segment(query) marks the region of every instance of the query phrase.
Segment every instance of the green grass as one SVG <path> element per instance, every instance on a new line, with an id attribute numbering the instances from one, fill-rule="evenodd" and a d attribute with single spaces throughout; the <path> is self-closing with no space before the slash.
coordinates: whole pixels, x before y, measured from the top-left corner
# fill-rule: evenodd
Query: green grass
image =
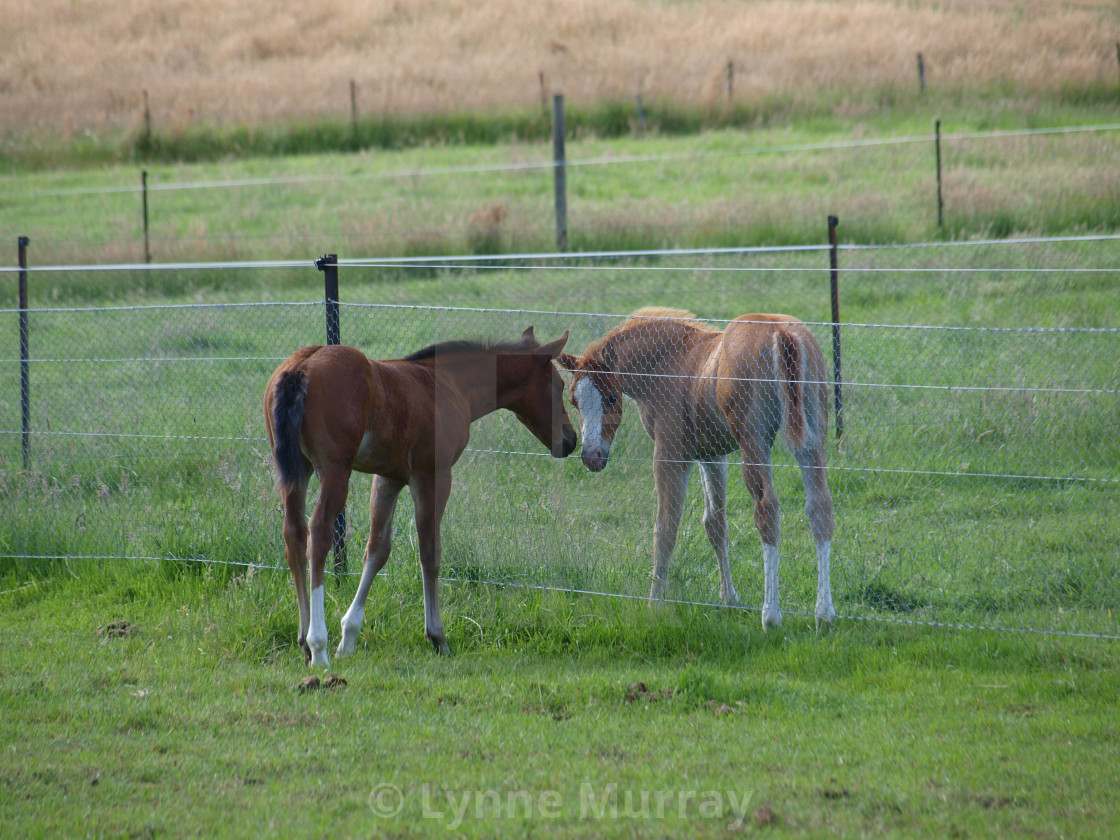
<path id="1" fill-rule="evenodd" d="M 164 565 L 71 563 L 59 574 L 5 579 L 1 725 L 6 753 L 0 814 L 8 830 L 31 836 L 292 836 L 424 836 L 448 830 L 467 836 L 722 836 L 759 830 L 778 836 L 854 835 L 891 836 L 1112 836 L 1117 828 L 1111 801 L 1116 763 L 1118 672 L 1115 647 L 1101 642 L 844 623 L 824 637 L 794 619 L 779 634 L 763 635 L 755 616 L 673 606 L 652 612 L 638 604 L 454 584 L 443 587 L 454 656 L 437 658 L 422 638 L 419 575 L 399 557 L 374 589 L 356 657 L 333 666 L 349 685 L 302 694 L 295 687 L 306 673 L 294 644 L 295 622 L 289 582 L 280 572 L 168 571 Z M 378 785 L 393 785 L 401 794 L 399 814 L 378 817 L 370 801 Z M 354 583 L 349 578 L 327 600 L 332 629 Z M 116 620 L 131 622 L 130 635 L 116 639 L 97 632 Z M 392 791 L 372 804 L 395 805 Z"/>
<path id="2" fill-rule="evenodd" d="M 825 114 L 806 122 L 707 127 L 698 134 L 658 133 L 615 137 L 577 131 L 566 147 L 569 161 L 647 157 L 639 162 L 571 166 L 568 173 L 569 246 L 574 250 L 753 245 L 819 244 L 827 239 L 826 216 L 839 215 L 841 242 L 890 242 L 1117 230 L 1120 174 L 1116 169 L 1118 132 L 951 140 L 949 135 L 1008 128 L 1097 124 L 1116 121 L 1102 109 L 1073 105 L 1031 115 L 966 108 L 951 114 L 925 107 L 839 117 Z M 228 157 L 185 164 L 178 158 L 148 162 L 150 246 L 154 261 L 303 258 L 334 251 L 344 257 L 544 251 L 555 249 L 552 170 L 543 168 L 496 172 L 485 167 L 551 162 L 548 144 L 517 138 L 491 143 L 329 153 L 310 148 L 288 156 Z M 21 169 L 0 177 L 0 230 L 30 236 L 32 265 L 143 261 L 140 165 L 124 163 L 95 168 Z M 937 116 L 943 118 L 943 226 L 938 226 L 933 142 L 795 151 L 764 151 L 859 140 L 930 136 Z M 217 182 L 241 185 L 177 190 L 175 185 Z M 66 192 L 110 188 L 117 192 Z"/>
<path id="3" fill-rule="evenodd" d="M 540 447 L 508 417 L 477 424 L 444 523 L 444 615 L 453 657 L 436 658 L 424 639 L 411 502 L 399 504 L 393 560 L 373 589 L 356 658 L 332 664 L 348 686 L 303 694 L 292 587 L 281 564 L 280 521 L 259 414 L 268 372 L 296 346 L 323 340 L 322 279 L 312 255 L 550 248 L 550 173 L 378 179 L 377 173 L 545 158 L 540 145 L 456 146 L 450 137 L 425 150 L 150 164 L 154 183 L 322 174 L 340 179 L 313 185 L 152 193 L 156 259 L 304 256 L 309 265 L 290 269 L 32 273 L 31 314 L 33 463 L 22 471 L 19 434 L 0 434 L 0 662 L 1 824 L 26 836 L 534 836 L 1115 835 L 1118 674 L 1115 640 L 929 627 L 937 623 L 1117 634 L 1117 380 L 1115 334 L 885 329 L 854 324 L 1038 327 L 1116 327 L 1115 242 L 1092 242 L 842 252 L 846 440 L 828 449 L 839 524 L 832 580 L 842 620 L 830 635 L 812 632 L 813 557 L 796 470 L 779 446 L 774 473 L 783 506 L 783 632 L 763 635 L 756 611 L 677 605 L 646 609 L 654 511 L 649 444 L 630 405 L 608 470 L 599 476 L 537 453 Z M 875 137 L 929 132 L 930 115 L 918 109 L 855 119 L 822 112 L 802 124 L 611 139 L 577 133 L 569 157 L 710 152 L 683 162 L 573 169 L 568 176 L 576 247 L 821 242 L 827 212 L 840 213 L 842 240 L 888 242 L 933 238 L 931 148 L 734 156 L 736 149 L 848 139 L 857 124 Z M 716 320 L 758 310 L 829 320 L 826 254 L 625 261 L 613 267 L 342 268 L 342 338 L 376 357 L 398 356 L 439 338 L 571 333 L 576 351 L 640 305 L 682 306 Z M 951 145 L 947 157 L 949 236 L 1115 229 L 1115 134 Z M 22 193 L 136 183 L 134 166 L 25 172 L 0 179 L 0 229 L 32 234 L 32 264 L 136 257 L 137 195 L 20 199 Z M 669 583 L 672 597 L 710 602 L 719 590 L 694 479 Z M 733 574 L 745 604 L 757 604 L 762 586 L 758 543 L 744 486 L 733 468 L 729 488 Z M 1004 104 L 960 121 L 968 129 L 1107 120 L 1098 100 L 1041 113 Z M 8 354 L 0 383 L 0 431 L 18 431 L 18 366 Z M 349 501 L 352 567 L 365 537 L 369 478 L 355 476 Z M 350 576 L 327 587 L 331 639 L 356 584 Z M 383 783 L 401 790 L 400 814 L 378 818 L 370 795 Z M 204 306 L 66 312 L 63 307 L 150 304 Z M 17 318 L 0 311 L 0 344 L 17 346 Z M 539 585 L 614 592 L 619 599 L 537 591 Z M 120 620 L 134 628 L 120 639 L 98 631 Z"/>

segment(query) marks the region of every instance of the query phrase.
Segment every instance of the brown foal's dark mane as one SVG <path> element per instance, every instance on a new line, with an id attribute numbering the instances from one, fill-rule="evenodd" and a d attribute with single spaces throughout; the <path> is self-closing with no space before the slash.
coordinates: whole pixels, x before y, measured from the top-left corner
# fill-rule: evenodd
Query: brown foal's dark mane
<path id="1" fill-rule="evenodd" d="M 438 355 L 447 355 L 479 352 L 499 354 L 531 351 L 537 345 L 529 345 L 520 340 L 494 342 L 482 340 L 451 340 L 433 344 L 412 353 L 405 357 L 404 361 L 422 361 L 434 358 Z"/>

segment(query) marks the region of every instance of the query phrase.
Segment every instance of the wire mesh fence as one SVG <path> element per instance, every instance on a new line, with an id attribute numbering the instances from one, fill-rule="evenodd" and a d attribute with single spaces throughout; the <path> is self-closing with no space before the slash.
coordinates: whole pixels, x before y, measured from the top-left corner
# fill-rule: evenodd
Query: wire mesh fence
<path id="1" fill-rule="evenodd" d="M 1120 559 L 1115 550 L 1120 512 L 1120 448 L 1113 433 L 1120 418 L 1120 330 L 1112 328 L 962 328 L 844 323 L 843 332 L 844 437 L 839 445 L 831 428 L 826 447 L 836 526 L 832 555 L 832 591 L 839 616 L 1120 636 L 1114 612 L 1120 605 Z M 0 557 L 39 569 L 61 555 L 283 566 L 281 520 L 261 414 L 263 388 L 273 368 L 298 346 L 324 342 L 324 305 L 286 303 L 31 310 L 30 465 L 22 469 L 18 359 L 8 353 L 0 362 Z M 444 524 L 444 578 L 647 597 L 654 557 L 654 448 L 632 401 L 625 399 L 608 469 L 592 474 L 576 457 L 555 461 L 513 417 L 501 412 L 478 421 L 460 464 Z M 624 321 L 626 309 L 608 315 L 553 309 L 467 307 L 343 302 L 339 314 L 342 339 L 376 358 L 398 358 L 427 344 L 452 338 L 514 339 L 531 323 L 543 341 L 570 330 L 569 351 L 577 353 Z M 785 613 L 813 615 L 816 594 L 816 554 L 797 460 L 781 442 L 774 448 L 773 481 L 781 506 L 781 598 Z M 721 581 L 703 521 L 704 494 L 694 474 L 687 493 L 665 594 L 671 600 L 717 603 Z M 764 593 L 762 547 L 736 449 L 730 456 L 726 508 L 731 576 L 744 607 L 758 610 Z M 404 496 L 395 516 L 394 573 L 417 573 L 412 506 Z M 366 539 L 370 478 L 354 476 L 348 508 L 352 547 Z M 0 311 L 0 342 L 17 347 L 18 312 Z M 828 358 L 832 325 L 819 320 L 808 325 Z M 736 313 L 730 300 L 705 325 L 722 330 Z"/>

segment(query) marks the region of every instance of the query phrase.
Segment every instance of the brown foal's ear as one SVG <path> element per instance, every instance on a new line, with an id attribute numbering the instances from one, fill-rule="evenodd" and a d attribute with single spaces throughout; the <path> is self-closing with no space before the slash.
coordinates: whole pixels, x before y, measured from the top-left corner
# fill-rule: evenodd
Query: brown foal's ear
<path id="1" fill-rule="evenodd" d="M 520 341 L 525 344 L 535 344 L 536 342 L 534 331 L 534 328 L 531 324 L 521 335 Z"/>
<path id="2" fill-rule="evenodd" d="M 568 339 L 569 335 L 567 330 L 561 337 L 551 342 L 540 346 L 534 350 L 534 353 L 544 356 L 550 359 L 556 359 L 560 354 Z"/>

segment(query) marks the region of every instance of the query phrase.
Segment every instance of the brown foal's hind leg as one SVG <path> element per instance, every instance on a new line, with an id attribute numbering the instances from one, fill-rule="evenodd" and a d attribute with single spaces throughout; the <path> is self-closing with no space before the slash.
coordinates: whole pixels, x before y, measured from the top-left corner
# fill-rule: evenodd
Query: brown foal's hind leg
<path id="1" fill-rule="evenodd" d="M 779 554 L 778 549 L 780 534 L 779 503 L 771 476 L 770 446 L 762 444 L 756 440 L 749 438 L 742 442 L 742 470 L 745 482 L 754 503 L 754 519 L 763 544 L 764 582 L 764 594 L 761 619 L 764 629 L 781 626 L 782 620 L 779 599 Z"/>
<path id="2" fill-rule="evenodd" d="M 320 470 L 320 498 L 311 519 L 309 538 L 310 590 L 310 617 L 307 635 L 307 643 L 310 650 L 310 666 L 329 668 L 327 649 L 328 636 L 325 613 L 324 571 L 326 557 L 333 543 L 334 524 L 345 505 L 348 491 L 349 469 L 334 467 Z"/>
<path id="3" fill-rule="evenodd" d="M 375 476 L 371 496 L 371 515 L 370 532 L 364 559 L 362 576 L 353 601 L 341 622 L 342 637 L 336 653 L 341 658 L 352 654 L 363 622 L 365 605 L 372 582 L 389 557 L 392 545 L 392 520 L 399 494 L 404 485 L 381 476 Z"/>
<path id="4" fill-rule="evenodd" d="M 429 476 L 415 476 L 410 487 L 414 499 L 419 545 L 420 562 L 422 567 L 425 613 L 425 631 L 428 639 L 440 654 L 449 654 L 450 650 L 446 642 L 440 610 L 438 584 L 441 561 L 441 522 L 450 491 L 451 477 L 449 470 Z"/>
<path id="5" fill-rule="evenodd" d="M 307 487 L 307 479 L 303 478 L 299 484 L 284 488 L 282 501 L 284 513 L 283 536 L 285 544 L 285 555 L 293 580 L 296 592 L 299 620 L 298 643 L 305 655 L 305 662 L 310 662 L 311 653 L 307 643 L 307 635 L 309 623 L 309 609 L 307 583 L 307 551 L 308 531 L 305 514 L 305 503 Z"/>

